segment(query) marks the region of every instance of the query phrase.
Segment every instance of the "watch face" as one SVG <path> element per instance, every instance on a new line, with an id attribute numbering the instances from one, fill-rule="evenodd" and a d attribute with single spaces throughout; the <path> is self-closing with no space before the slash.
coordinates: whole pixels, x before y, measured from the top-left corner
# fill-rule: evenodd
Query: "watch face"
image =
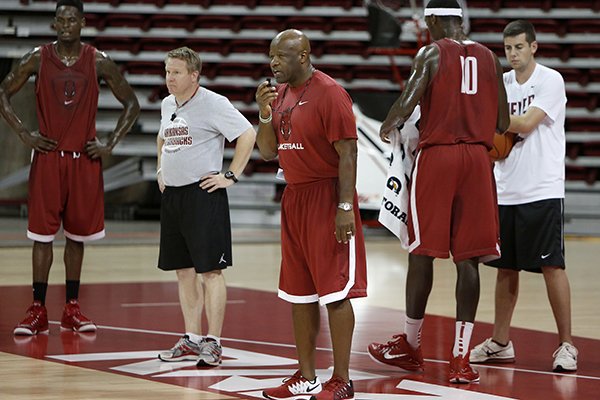
<path id="1" fill-rule="evenodd" d="M 352 205 L 349 203 L 340 203 L 337 207 L 345 211 L 350 211 L 352 209 Z"/>
<path id="2" fill-rule="evenodd" d="M 234 181 L 235 182 L 237 182 L 237 178 L 236 178 L 234 173 L 232 171 L 229 171 L 225 172 L 224 176 L 226 179 L 230 179 Z"/>

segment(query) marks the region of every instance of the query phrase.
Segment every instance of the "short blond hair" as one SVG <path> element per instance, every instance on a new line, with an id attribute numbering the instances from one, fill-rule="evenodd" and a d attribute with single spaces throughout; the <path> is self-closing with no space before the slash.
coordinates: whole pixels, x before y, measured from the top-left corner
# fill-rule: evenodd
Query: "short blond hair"
<path id="1" fill-rule="evenodd" d="M 165 63 L 170 59 L 178 59 L 182 60 L 186 62 L 188 72 L 192 73 L 197 70 L 200 75 L 202 68 L 202 62 L 200 57 L 198 53 L 188 47 L 184 46 L 179 48 L 174 49 L 168 52 L 165 59 Z"/>

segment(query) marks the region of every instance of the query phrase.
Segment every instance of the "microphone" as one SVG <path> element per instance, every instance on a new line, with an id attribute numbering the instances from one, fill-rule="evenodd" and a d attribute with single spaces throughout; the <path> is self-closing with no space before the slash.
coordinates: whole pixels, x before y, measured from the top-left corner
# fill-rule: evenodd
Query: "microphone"
<path id="1" fill-rule="evenodd" d="M 171 116 L 170 121 L 174 121 L 174 120 L 176 117 L 176 113 L 173 113 Z"/>

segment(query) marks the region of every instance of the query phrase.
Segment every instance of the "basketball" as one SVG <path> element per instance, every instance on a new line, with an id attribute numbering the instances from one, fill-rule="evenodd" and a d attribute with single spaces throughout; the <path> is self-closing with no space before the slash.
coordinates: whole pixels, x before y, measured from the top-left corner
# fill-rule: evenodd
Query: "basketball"
<path id="1" fill-rule="evenodd" d="M 492 161 L 497 161 L 505 159 L 509 154 L 512 149 L 516 139 L 517 134 L 512 132 L 508 132 L 501 134 L 495 133 L 494 137 L 493 146 L 489 153 Z"/>

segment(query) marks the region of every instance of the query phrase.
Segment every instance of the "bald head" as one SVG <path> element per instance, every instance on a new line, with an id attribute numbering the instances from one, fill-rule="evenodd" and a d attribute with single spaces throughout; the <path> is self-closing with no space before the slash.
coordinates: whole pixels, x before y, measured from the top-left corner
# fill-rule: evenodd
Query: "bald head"
<path id="1" fill-rule="evenodd" d="M 271 42 L 269 54 L 271 61 L 271 68 L 278 83 L 283 83 L 287 82 L 292 86 L 296 86 L 304 82 L 312 73 L 312 67 L 310 57 L 310 42 L 304 33 L 295 29 L 289 29 L 279 33 Z"/>
<path id="2" fill-rule="evenodd" d="M 289 29 L 279 33 L 272 41 L 272 45 L 275 44 L 288 47 L 296 51 L 300 52 L 305 51 L 310 55 L 310 43 L 308 39 L 305 34 L 301 31 L 294 29 Z"/>

